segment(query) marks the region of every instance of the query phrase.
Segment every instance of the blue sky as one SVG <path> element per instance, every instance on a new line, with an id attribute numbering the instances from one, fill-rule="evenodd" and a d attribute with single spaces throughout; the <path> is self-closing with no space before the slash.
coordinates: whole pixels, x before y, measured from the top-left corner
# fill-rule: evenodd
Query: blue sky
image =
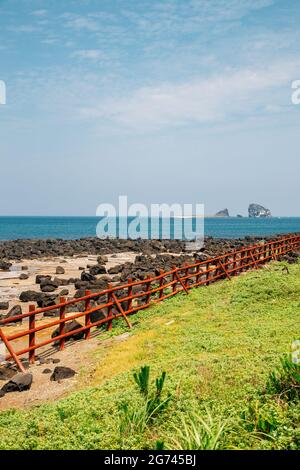
<path id="1" fill-rule="evenodd" d="M 64 0 L 0 0 L 0 77 L 7 85 L 7 104 L 0 107 L 0 154 L 1 162 L 0 215 L 94 215 L 98 203 L 115 202 L 120 194 L 128 194 L 129 202 L 152 203 L 165 202 L 204 203 L 208 215 L 227 206 L 232 214 L 245 213 L 250 202 L 259 202 L 269 207 L 275 215 L 299 216 L 299 143 L 300 107 L 291 103 L 291 82 L 300 78 L 300 6 L 298 0 Z"/>

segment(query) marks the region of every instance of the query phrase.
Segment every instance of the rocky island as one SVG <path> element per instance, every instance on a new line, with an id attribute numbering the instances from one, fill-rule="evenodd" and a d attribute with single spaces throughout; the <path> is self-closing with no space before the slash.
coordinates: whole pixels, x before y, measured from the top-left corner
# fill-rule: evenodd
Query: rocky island
<path id="1" fill-rule="evenodd" d="M 270 210 L 261 205 L 253 203 L 252 202 L 249 206 L 248 210 L 248 214 L 250 218 L 267 217 L 271 217 L 272 215 Z"/>
<path id="2" fill-rule="evenodd" d="M 228 217 L 230 216 L 229 213 L 228 209 L 226 207 L 225 209 L 218 211 L 215 215 L 215 217 Z"/>

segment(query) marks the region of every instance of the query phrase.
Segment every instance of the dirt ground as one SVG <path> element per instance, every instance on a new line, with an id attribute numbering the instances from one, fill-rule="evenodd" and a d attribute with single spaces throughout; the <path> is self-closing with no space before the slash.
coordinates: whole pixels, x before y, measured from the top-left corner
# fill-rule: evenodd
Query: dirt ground
<path id="1" fill-rule="evenodd" d="M 98 332 L 93 334 L 89 340 L 74 341 L 67 343 L 64 351 L 49 350 L 45 353 L 40 354 L 40 357 L 49 362 L 40 365 L 38 360 L 35 365 L 30 366 L 28 370 L 33 376 L 33 382 L 30 390 L 22 392 L 7 393 L 4 397 L 0 398 L 0 412 L 12 408 L 22 408 L 31 407 L 46 402 L 48 403 L 62 397 L 79 388 L 81 373 L 84 369 L 84 386 L 89 386 L 89 371 L 92 375 L 93 367 L 93 357 L 91 353 L 96 347 L 103 346 L 103 351 L 114 342 L 124 341 L 131 335 L 129 332 L 112 338 L 104 339 L 104 335 Z M 76 371 L 76 375 L 72 379 L 67 379 L 57 382 L 50 380 L 51 374 L 56 366 L 70 367 Z M 6 382 L 0 381 L 0 389 Z M 59 363 L 53 363 L 52 359 L 59 360 Z M 51 372 L 47 373 L 42 373 L 48 368 Z"/>
<path id="2" fill-rule="evenodd" d="M 54 370 L 55 365 L 70 367 L 78 372 L 83 368 L 89 367 L 88 353 L 100 343 L 99 332 L 95 331 L 88 341 L 67 342 L 65 350 L 60 352 L 50 347 L 42 348 L 37 351 L 38 356 L 51 362 L 38 366 L 39 361 L 34 365 L 30 367 L 30 371 L 33 375 L 33 384 L 30 390 L 20 393 L 9 393 L 0 399 L 0 410 L 26 407 L 57 399 L 76 387 L 79 375 L 71 379 L 64 380 L 60 382 L 50 382 L 50 374 L 43 374 L 44 369 Z M 9 310 L 16 305 L 21 305 L 23 313 L 28 312 L 28 303 L 23 303 L 18 300 L 22 291 L 29 290 L 40 291 L 39 285 L 35 283 L 35 275 L 42 274 L 65 279 L 74 278 L 80 278 L 81 269 L 97 263 L 97 255 L 86 255 L 69 258 L 47 258 L 35 260 L 23 260 L 19 262 L 13 262 L 10 272 L 0 272 L 0 300 L 9 302 Z M 114 266 L 128 261 L 133 262 L 137 254 L 130 252 L 107 255 L 108 259 L 106 266 L 107 270 Z M 28 320 L 24 319 L 22 324 L 10 325 L 2 328 L 6 335 L 10 335 L 28 328 Z M 28 337 L 13 341 L 14 346 L 19 350 L 28 345 Z M 47 329 L 38 334 L 39 340 L 48 339 L 55 328 L 51 330 Z M 59 288 L 57 292 L 65 288 L 69 290 L 69 297 L 73 297 L 75 292 L 74 284 Z M 39 326 L 56 320 L 54 318 L 41 318 L 37 320 Z M 62 266 L 65 270 L 65 274 L 56 275 L 56 266 Z M 19 279 L 21 272 L 29 275 L 29 279 L 23 280 Z M 52 364 L 52 358 L 61 360 L 56 364 Z M 0 381 L 0 389 L 6 382 Z M 67 313 L 67 317 L 73 313 Z"/>

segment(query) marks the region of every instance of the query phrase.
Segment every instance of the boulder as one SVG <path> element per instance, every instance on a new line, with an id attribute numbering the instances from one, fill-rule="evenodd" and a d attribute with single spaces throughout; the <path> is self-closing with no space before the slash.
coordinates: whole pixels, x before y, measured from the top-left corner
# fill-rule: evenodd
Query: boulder
<path id="1" fill-rule="evenodd" d="M 55 286 L 51 285 L 46 284 L 48 285 L 43 285 L 41 288 L 42 292 L 46 293 L 50 293 L 54 292 L 57 288 Z"/>
<path id="2" fill-rule="evenodd" d="M 76 320 L 72 320 L 72 321 L 66 323 L 65 326 L 65 333 L 68 333 L 76 330 L 82 327 L 82 325 L 78 322 Z M 68 341 L 72 339 L 77 341 L 83 339 L 84 335 L 84 331 L 80 331 L 82 332 L 75 333 L 66 338 L 66 341 Z M 57 338 L 55 337 L 59 336 L 59 328 L 57 328 L 52 334 L 52 338 Z"/>
<path id="3" fill-rule="evenodd" d="M 56 270 L 56 274 L 61 275 L 61 274 L 65 274 L 65 269 L 61 266 L 57 266 Z"/>
<path id="4" fill-rule="evenodd" d="M 19 279 L 22 280 L 26 280 L 30 277 L 28 276 L 30 275 L 24 273 L 20 274 Z"/>
<path id="5" fill-rule="evenodd" d="M 81 281 L 92 282 L 96 280 L 96 277 L 93 275 L 84 271 L 81 274 Z"/>
<path id="6" fill-rule="evenodd" d="M 100 310 L 98 311 L 92 312 L 90 315 L 90 319 L 92 323 L 95 323 L 101 320 L 106 318 L 106 316 L 104 312 Z"/>
<path id="7" fill-rule="evenodd" d="M 0 310 L 7 310 L 9 307 L 9 302 L 0 302 Z"/>
<path id="8" fill-rule="evenodd" d="M 54 288 L 54 290 L 59 287 L 59 282 L 56 280 L 51 280 L 45 279 L 47 280 L 43 280 L 40 284 L 40 288 L 43 292 L 47 292 L 48 291 L 43 289 L 50 289 L 50 287 Z"/>
<path id="9" fill-rule="evenodd" d="M 40 284 L 44 281 L 48 280 L 49 281 L 51 280 L 51 276 L 47 275 L 37 275 L 36 278 L 36 284 Z"/>
<path id="10" fill-rule="evenodd" d="M 62 286 L 66 286 L 73 283 L 73 279 L 72 278 L 70 279 L 63 279 L 55 277 L 53 281 L 53 283 L 57 285 L 57 287 Z"/>
<path id="11" fill-rule="evenodd" d="M 7 319 L 11 317 L 16 317 L 14 316 L 22 315 L 22 310 L 21 306 L 17 305 L 13 307 L 12 308 L 8 313 L 5 318 Z M 10 319 L 11 323 L 21 323 L 22 321 L 22 319 L 18 319 L 14 320 L 12 318 Z"/>
<path id="12" fill-rule="evenodd" d="M 22 302 L 36 302 L 40 294 L 38 292 L 31 290 L 27 290 L 23 292 L 22 291 L 19 298 L 21 301 Z"/>
<path id="13" fill-rule="evenodd" d="M 14 376 L 16 375 L 16 371 L 14 368 L 7 366 L 0 368 L 0 381 L 6 381 L 10 379 Z"/>
<path id="14" fill-rule="evenodd" d="M 68 289 L 65 289 L 61 290 L 61 291 L 59 295 L 63 297 L 66 296 L 70 295 L 69 294 L 69 290 Z"/>
<path id="15" fill-rule="evenodd" d="M 11 266 L 12 266 L 12 263 L 2 260 L 0 260 L 0 270 L 7 271 L 9 271 Z"/>
<path id="16" fill-rule="evenodd" d="M 123 265 L 117 265 L 113 267 L 108 270 L 108 273 L 112 275 L 121 273 L 123 269 Z"/>
<path id="17" fill-rule="evenodd" d="M 91 275 L 96 276 L 94 275 L 106 274 L 106 270 L 105 266 L 98 264 L 97 265 L 91 266 L 89 270 Z"/>
<path id="18" fill-rule="evenodd" d="M 65 379 L 71 378 L 75 376 L 76 372 L 72 369 L 68 367 L 58 366 L 56 366 L 50 378 L 51 381 L 59 381 Z"/>
<path id="19" fill-rule="evenodd" d="M 56 305 L 58 302 L 58 297 L 55 295 L 48 295 L 45 293 L 39 293 L 36 301 L 39 308 L 43 308 Z"/>
<path id="20" fill-rule="evenodd" d="M 16 392 L 20 392 L 28 390 L 31 388 L 33 377 L 31 373 L 17 373 L 14 377 L 10 378 L 12 379 L 4 385 L 1 390 L 5 393 Z"/>

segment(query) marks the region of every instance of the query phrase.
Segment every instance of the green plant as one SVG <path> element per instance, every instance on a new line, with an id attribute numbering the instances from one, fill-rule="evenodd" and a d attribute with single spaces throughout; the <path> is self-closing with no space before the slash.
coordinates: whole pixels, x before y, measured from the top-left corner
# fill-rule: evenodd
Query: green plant
<path id="1" fill-rule="evenodd" d="M 171 447 L 180 450 L 216 450 L 220 448 L 221 442 L 226 426 L 226 422 L 216 421 L 207 409 L 207 417 L 204 419 L 200 414 L 192 414 L 187 417 L 182 416 L 181 421 L 181 426 L 174 429 L 177 435 L 171 442 Z"/>
<path id="2" fill-rule="evenodd" d="M 300 396 L 300 365 L 293 362 L 290 355 L 286 355 L 280 359 L 281 365 L 269 374 L 265 390 L 266 393 L 272 395 L 277 395 L 280 399 L 284 399 L 290 401 L 299 400 Z"/>
<path id="3" fill-rule="evenodd" d="M 241 413 L 241 417 L 245 424 L 246 429 L 250 432 L 259 433 L 263 437 L 270 437 L 269 434 L 275 430 L 276 430 L 278 426 L 278 422 L 276 414 L 272 408 L 264 408 L 258 400 L 254 402 L 249 404 L 247 408 Z"/>
<path id="4" fill-rule="evenodd" d="M 169 393 L 165 399 L 162 399 L 162 394 L 166 376 L 166 372 L 163 372 L 160 377 L 156 378 L 155 383 L 155 389 L 151 391 L 150 384 L 150 366 L 143 366 L 139 371 L 133 373 L 133 377 L 137 385 L 142 398 L 142 403 L 137 402 L 130 404 L 127 402 L 121 404 L 120 409 L 121 413 L 120 426 L 120 431 L 121 439 L 137 433 L 142 434 L 148 425 L 150 425 L 156 416 L 164 411 L 172 397 Z"/>
<path id="5" fill-rule="evenodd" d="M 139 372 L 134 372 L 133 375 L 135 381 L 139 388 L 140 393 L 146 398 L 148 397 L 149 389 L 150 370 L 150 366 L 142 366 Z"/>
<path id="6" fill-rule="evenodd" d="M 165 446 L 164 445 L 164 441 L 158 440 L 157 440 L 155 444 L 155 450 L 164 450 Z"/>

